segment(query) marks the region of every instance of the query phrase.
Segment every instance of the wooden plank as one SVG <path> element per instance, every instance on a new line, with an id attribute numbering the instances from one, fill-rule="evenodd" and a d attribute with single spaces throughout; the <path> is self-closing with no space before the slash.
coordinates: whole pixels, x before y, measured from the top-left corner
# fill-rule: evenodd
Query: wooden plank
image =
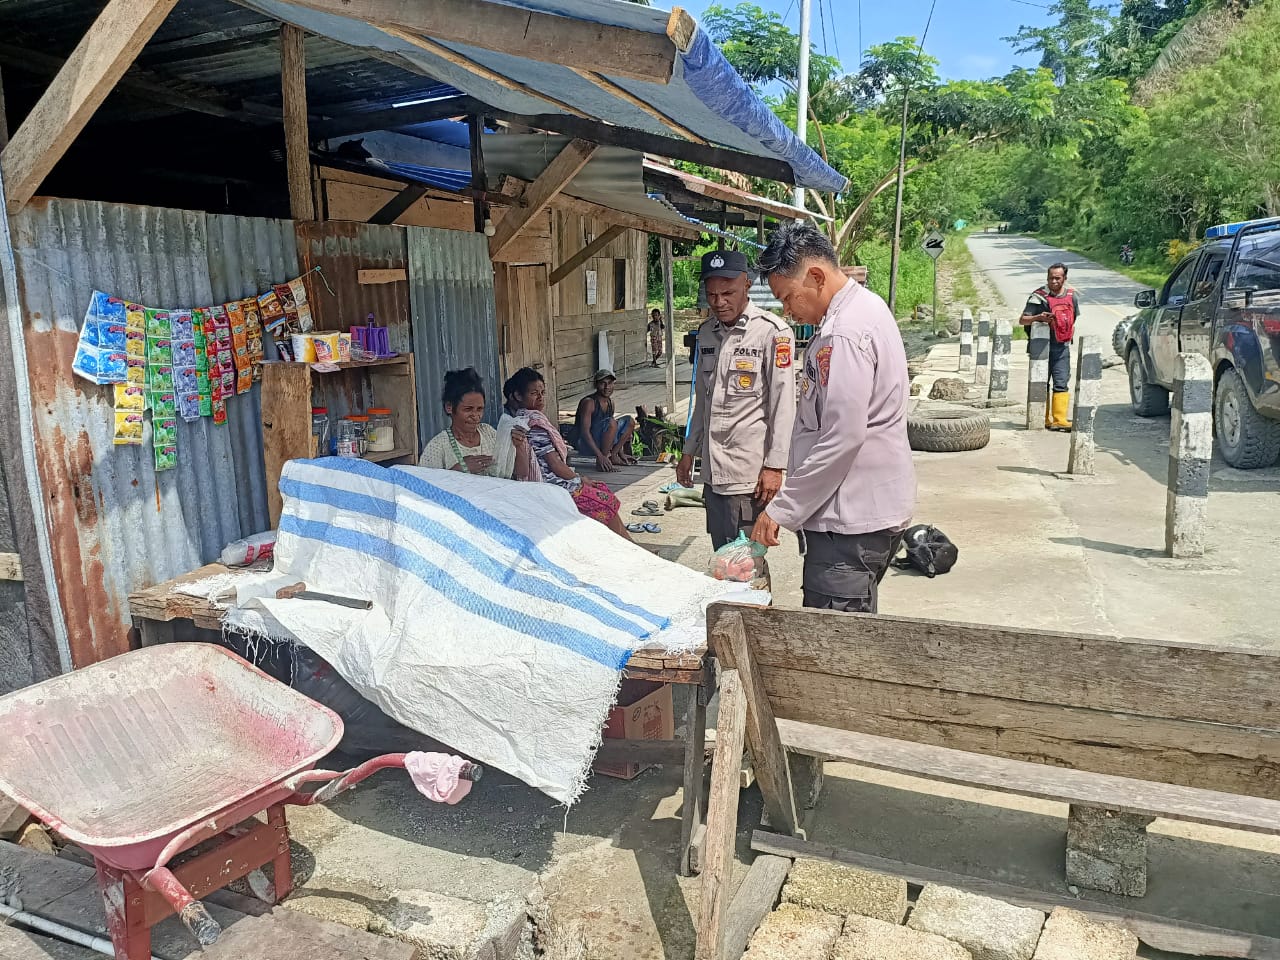
<path id="1" fill-rule="evenodd" d="M 428 192 L 428 185 L 419 183 L 412 183 L 407 185 L 373 214 L 367 222 L 380 225 L 394 224 L 397 220 L 403 214 Z"/>
<path id="2" fill-rule="evenodd" d="M 789 769 L 763 680 L 747 640 L 742 616 L 735 611 L 724 611 L 714 619 L 708 619 L 709 633 L 709 648 L 725 667 L 738 670 L 746 694 L 747 704 L 746 740 L 751 753 L 755 775 L 760 787 L 770 821 L 780 831 L 790 834 L 797 833 L 798 822 Z"/>
<path id="3" fill-rule="evenodd" d="M 152 929 L 152 953 L 162 960 L 347 960 L 355 956 L 367 960 L 415 960 L 417 948 L 363 931 L 313 918 L 287 908 L 277 908 L 253 917 L 206 900 L 207 909 L 224 929 L 218 944 L 201 951 L 185 928 L 173 916 Z M 22 880 L 22 897 L 28 910 L 95 936 L 107 936 L 103 906 L 92 868 L 73 861 L 32 852 L 11 844 L 0 843 L 0 870 L 11 867 Z"/>
<path id="4" fill-rule="evenodd" d="M 376 285 L 408 280 L 407 269 L 358 269 L 357 274 L 357 282 L 362 285 Z"/>
<path id="5" fill-rule="evenodd" d="M 549 285 L 556 285 L 617 237 L 626 232 L 629 228 L 624 225 L 615 224 L 606 228 L 604 232 L 595 237 L 579 250 L 554 269 L 549 276 Z"/>
<path id="6" fill-rule="evenodd" d="M 739 796 L 738 777 L 747 720 L 747 698 L 738 670 L 726 669 L 720 675 L 720 704 L 717 723 L 717 734 L 708 807 L 706 840 L 704 845 L 701 896 L 696 936 L 695 960 L 720 960 L 729 908 Z"/>
<path id="7" fill-rule="evenodd" d="M 765 670 L 778 667 L 1019 700 L 1167 718 L 1205 721 L 1280 730 L 1280 699 L 1273 695 L 1280 676 L 1280 653 L 1211 647 L 1197 644 L 1124 639 L 885 616 L 835 614 L 824 611 L 774 608 L 745 608 L 742 615 L 757 658 Z"/>
<path id="8" fill-rule="evenodd" d="M 704 827 L 702 819 L 702 796 L 705 780 L 705 753 L 707 742 L 706 730 L 707 704 L 714 687 L 714 676 L 708 671 L 710 678 L 705 685 L 690 686 L 685 728 L 686 748 L 683 771 L 681 840 L 678 870 L 682 876 L 691 876 L 701 868 L 701 843 L 697 841 L 698 831 Z"/>
<path id="9" fill-rule="evenodd" d="M 172 9 L 177 0 L 110 0 L 0 154 L 8 212 L 15 215 L 30 199 Z"/>
<path id="10" fill-rule="evenodd" d="M 284 464 L 289 460 L 309 456 L 312 442 L 310 410 L 312 396 L 310 367 L 307 363 L 262 363 L 262 408 L 261 412 L 269 514 L 272 529 L 277 528 L 282 508 L 282 497 L 279 490 L 279 481 Z"/>
<path id="11" fill-rule="evenodd" d="M 1100 773 L 1280 800 L 1280 734 L 1275 732 L 1078 709 L 812 673 L 763 668 L 764 681 L 776 717 L 935 746 Z"/>
<path id="12" fill-rule="evenodd" d="M 164 622 L 176 619 L 191 619 L 202 625 L 200 621 L 218 621 L 220 613 L 208 599 L 174 592 L 174 588 L 180 585 L 205 579 L 212 576 L 226 574 L 234 570 L 220 563 L 206 565 L 174 578 L 130 594 L 128 598 L 131 617 Z"/>
<path id="13" fill-rule="evenodd" d="M 727 918 L 722 956 L 728 960 L 736 960 L 743 955 L 752 935 L 763 920 L 775 906 L 792 863 L 791 858 L 765 854 L 756 857 L 734 898 Z"/>
<path id="14" fill-rule="evenodd" d="M 286 167 L 291 215 L 295 221 L 312 221 L 316 219 L 311 177 L 310 148 L 308 128 L 304 32 L 293 24 L 283 23 L 280 28 L 281 71 Z"/>
<path id="15" fill-rule="evenodd" d="M 574 72 L 600 89 L 638 109 L 670 130 L 678 136 L 699 144 L 709 144 L 708 140 L 656 108 L 651 104 L 596 72 L 574 67 Z"/>
<path id="16" fill-rule="evenodd" d="M 8 960 L 102 960 L 102 955 L 91 950 L 0 923 L 0 956 Z"/>
<path id="17" fill-rule="evenodd" d="M 13 581 L 24 581 L 20 557 L 17 553 L 0 553 L 0 580 Z"/>
<path id="18" fill-rule="evenodd" d="M 626 226 L 643 233 L 680 239 L 700 239 L 702 232 L 692 224 L 685 227 L 665 221 L 617 210 L 589 201 L 561 193 L 552 201 L 551 208 L 560 213 L 586 218 L 600 225 L 616 224 Z M 529 186 L 528 182 L 509 176 L 502 178 L 502 193 L 519 199 Z M 580 227 L 573 231 L 563 231 L 562 235 L 575 239 L 583 235 Z M 561 256 L 568 257 L 568 251 L 561 249 Z"/>
<path id="19" fill-rule="evenodd" d="M 489 244 L 491 257 L 497 255 L 518 235 L 529 221 L 546 209 L 549 204 L 587 163 L 597 150 L 597 145 L 584 140 L 573 140 L 566 144 L 559 153 L 525 191 L 522 198 L 525 202 L 523 208 L 511 213 L 498 224 Z"/>
<path id="20" fill-rule="evenodd" d="M 1280 802 L 1183 786 L 1165 784 L 986 756 L 780 719 L 777 724 L 784 745 L 792 751 L 930 779 L 1054 801 L 1104 807 L 1128 813 L 1230 827 L 1268 834 L 1280 834 Z"/>
<path id="21" fill-rule="evenodd" d="M 677 7 L 664 34 L 549 14 L 489 0 L 434 0 L 430 3 L 407 3 L 402 0 L 297 0 L 298 6 L 360 20 L 386 28 L 395 28 L 413 34 L 572 68 L 578 67 L 651 83 L 666 84 L 671 78 L 678 42 L 691 43 L 691 18 Z"/>
<path id="22" fill-rule="evenodd" d="M 1119 924 L 1129 929 L 1152 949 L 1185 955 L 1260 960 L 1280 960 L 1280 940 L 1259 935 L 1222 929 L 1150 915 L 1095 901 L 1030 889 L 914 864 L 891 860 L 834 846 L 756 830 L 752 838 L 752 849 L 758 852 L 793 858 L 816 858 L 849 864 L 871 871 L 905 879 L 917 887 L 932 883 L 959 888 L 1022 906 L 1047 911 L 1062 906 L 1083 912 L 1098 919 Z"/>

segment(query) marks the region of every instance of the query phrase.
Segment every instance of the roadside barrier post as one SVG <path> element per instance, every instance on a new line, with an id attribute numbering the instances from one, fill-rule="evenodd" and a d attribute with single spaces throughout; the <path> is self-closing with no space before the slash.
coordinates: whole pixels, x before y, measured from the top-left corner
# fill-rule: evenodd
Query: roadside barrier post
<path id="1" fill-rule="evenodd" d="M 1171 434 L 1166 511 L 1166 552 L 1171 558 L 1203 556 L 1208 497 L 1208 484 L 1212 452 L 1212 371 L 1207 360 L 1199 354 L 1180 353 L 1174 385 L 1171 412 Z"/>
<path id="2" fill-rule="evenodd" d="M 964 308 L 962 312 L 960 337 L 959 372 L 971 371 L 974 369 L 973 344 L 973 317 L 970 308 Z"/>
<path id="3" fill-rule="evenodd" d="M 1031 325 L 1029 331 L 1029 354 L 1028 383 L 1026 403 L 1026 430 L 1044 430 L 1049 378 L 1049 324 L 1036 322 Z"/>
<path id="4" fill-rule="evenodd" d="M 1007 320 L 997 320 L 992 346 L 992 365 L 988 395 L 989 399 L 1003 399 L 1007 397 L 1009 382 L 1009 367 L 1012 337 L 1012 322 Z"/>
<path id="5" fill-rule="evenodd" d="M 1095 447 L 1094 432 L 1096 412 L 1099 404 L 1102 372 L 1101 338 L 1094 336 L 1080 336 L 1079 341 L 1076 371 L 1075 402 L 1067 473 L 1079 476 L 1093 476 L 1095 472 Z"/>
<path id="6" fill-rule="evenodd" d="M 975 382 L 979 385 L 989 385 L 991 369 L 991 341 L 990 332 L 991 328 L 990 315 L 987 311 L 981 311 L 977 325 Z"/>

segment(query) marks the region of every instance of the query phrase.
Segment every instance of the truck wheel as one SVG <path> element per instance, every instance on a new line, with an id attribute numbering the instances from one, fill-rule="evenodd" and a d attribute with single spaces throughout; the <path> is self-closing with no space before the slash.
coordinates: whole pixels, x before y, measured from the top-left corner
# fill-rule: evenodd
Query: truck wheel
<path id="1" fill-rule="evenodd" d="M 1124 351 L 1126 338 L 1133 321 L 1133 317 L 1126 317 L 1118 322 L 1113 331 L 1112 341 L 1113 349 L 1117 356 L 1124 357 Z"/>
<path id="2" fill-rule="evenodd" d="M 1280 423 L 1264 417 L 1258 413 L 1252 404 L 1240 374 L 1235 369 L 1229 369 L 1220 377 L 1214 397 L 1214 425 L 1219 447 L 1226 462 L 1237 469 L 1255 469 L 1272 465 L 1280 454 Z"/>
<path id="3" fill-rule="evenodd" d="M 981 449 L 990 442 L 990 421 L 987 414 L 965 410 L 942 409 L 921 411 L 908 417 L 907 428 L 909 443 L 912 450 L 928 452 L 955 452 Z"/>
<path id="4" fill-rule="evenodd" d="M 1157 385 L 1150 384 L 1147 380 L 1140 358 L 1138 348 L 1134 347 L 1129 353 L 1127 363 L 1132 407 L 1136 415 L 1143 417 L 1155 417 L 1169 413 L 1169 391 Z"/>

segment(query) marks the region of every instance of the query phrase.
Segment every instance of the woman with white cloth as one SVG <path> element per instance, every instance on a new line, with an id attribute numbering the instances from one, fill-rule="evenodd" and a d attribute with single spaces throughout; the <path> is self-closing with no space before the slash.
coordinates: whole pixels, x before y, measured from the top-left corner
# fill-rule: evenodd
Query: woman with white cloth
<path id="1" fill-rule="evenodd" d="M 521 480 L 530 479 L 530 461 L 527 434 L 521 429 L 506 429 L 503 433 L 509 433 L 510 454 L 498 456 L 500 432 L 483 421 L 486 399 L 482 379 L 474 368 L 445 372 L 442 400 L 445 414 L 450 418 L 450 426 L 429 441 L 420 457 L 419 466 L 452 470 L 473 474 Z"/>

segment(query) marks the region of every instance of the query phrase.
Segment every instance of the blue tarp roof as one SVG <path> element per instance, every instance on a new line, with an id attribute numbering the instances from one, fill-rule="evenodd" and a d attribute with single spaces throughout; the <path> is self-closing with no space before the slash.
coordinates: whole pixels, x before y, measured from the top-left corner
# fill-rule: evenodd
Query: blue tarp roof
<path id="1" fill-rule="evenodd" d="M 595 84 L 566 67 L 456 43 L 434 42 L 515 83 L 507 86 L 356 18 L 320 12 L 278 0 L 242 0 L 245 4 L 275 18 L 348 45 L 395 55 L 435 80 L 451 86 L 496 109 L 524 116 L 565 112 L 538 95 L 542 92 L 597 120 L 665 137 L 676 136 L 669 127 L 641 108 Z M 666 85 L 607 75 L 612 83 L 718 146 L 788 164 L 798 185 L 810 189 L 841 192 L 848 181 L 799 140 L 751 90 L 705 33 L 698 27 L 686 53 L 676 50 L 673 75 Z M 668 11 L 609 0 L 524 0 L 508 4 L 545 13 L 666 35 Z"/>

